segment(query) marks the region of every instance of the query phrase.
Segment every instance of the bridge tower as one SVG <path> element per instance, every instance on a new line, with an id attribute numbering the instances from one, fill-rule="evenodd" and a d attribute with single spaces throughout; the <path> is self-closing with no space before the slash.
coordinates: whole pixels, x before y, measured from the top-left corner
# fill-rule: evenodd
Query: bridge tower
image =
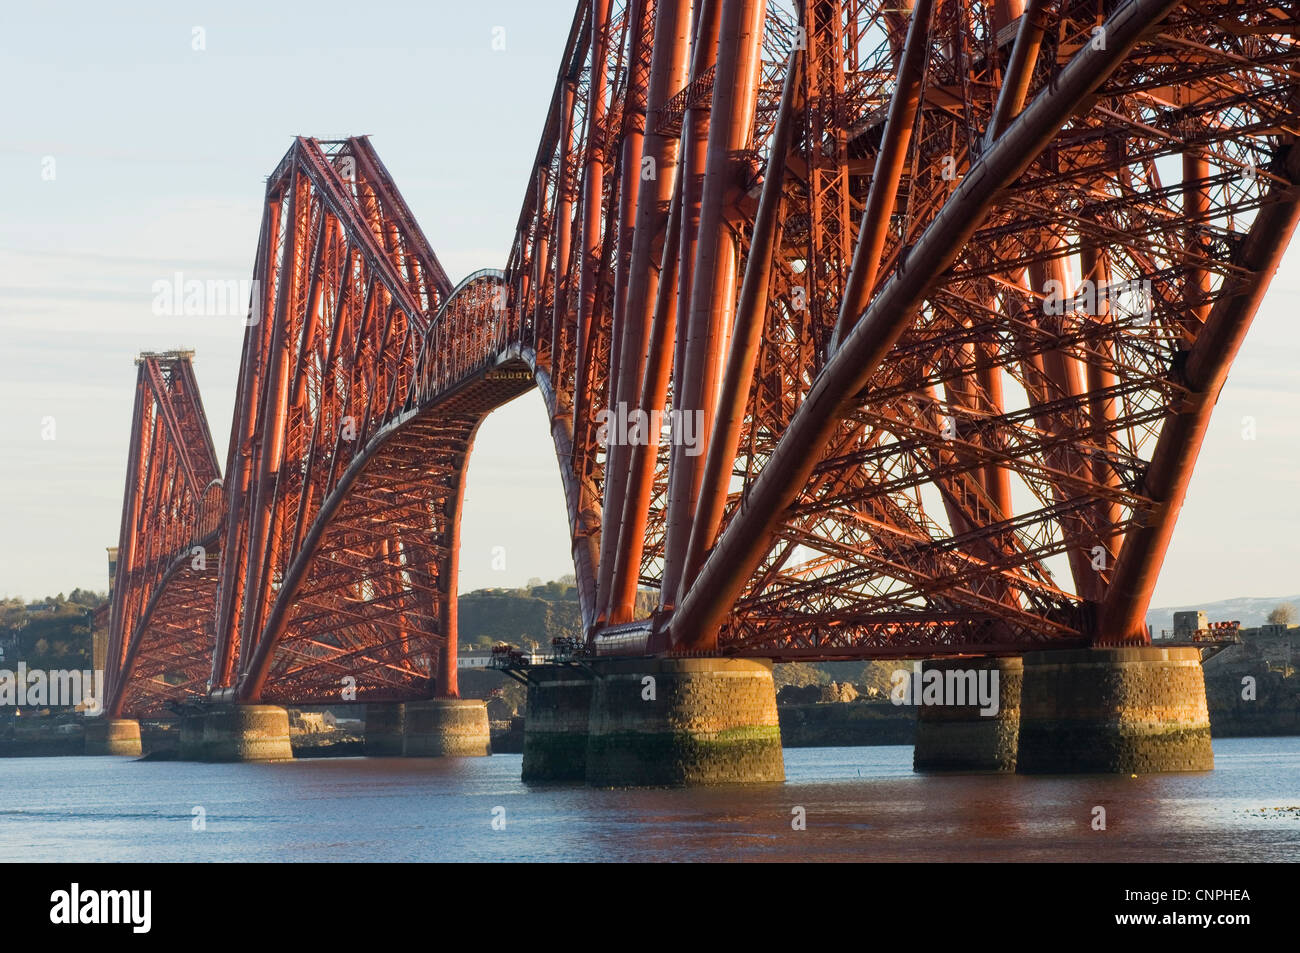
<path id="1" fill-rule="evenodd" d="M 141 754 L 139 721 L 130 717 L 203 696 L 212 642 L 210 614 L 216 587 L 216 562 L 220 548 L 218 525 L 223 507 L 220 471 L 192 365 L 193 351 L 144 352 L 136 359 L 137 377 L 119 544 L 110 554 L 111 583 L 104 671 L 103 716 L 88 723 L 87 752 L 93 754 Z"/>

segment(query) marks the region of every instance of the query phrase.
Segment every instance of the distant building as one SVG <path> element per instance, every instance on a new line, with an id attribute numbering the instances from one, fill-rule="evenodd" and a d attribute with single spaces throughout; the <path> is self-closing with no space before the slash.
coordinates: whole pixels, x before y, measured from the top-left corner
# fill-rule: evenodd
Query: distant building
<path id="1" fill-rule="evenodd" d="M 304 712 L 292 709 L 289 712 L 290 728 L 292 732 L 311 734 L 331 731 L 335 729 L 337 721 L 332 712 Z"/>
<path id="2" fill-rule="evenodd" d="M 1209 629 L 1208 617 L 1204 611 L 1197 610 L 1193 611 L 1178 611 L 1173 614 L 1173 637 L 1180 639 L 1190 638 L 1194 632 Z"/>
<path id="3" fill-rule="evenodd" d="M 1151 633 L 1153 640 L 1168 640 L 1204 642 L 1220 641 L 1225 637 L 1243 632 L 1239 621 L 1225 621 L 1211 622 L 1203 610 L 1176 611 L 1173 615 L 1173 628 Z"/>
<path id="4" fill-rule="evenodd" d="M 1243 631 L 1243 642 L 1250 644 L 1256 654 L 1267 662 L 1274 663 L 1292 664 L 1293 659 L 1300 657 L 1300 626 L 1266 623 L 1255 628 Z M 1245 637 L 1249 632 L 1249 640 Z"/>
<path id="5" fill-rule="evenodd" d="M 1234 636 L 1239 643 L 1210 658 L 1217 665 L 1229 664 L 1250 659 L 1289 665 L 1300 656 L 1300 626 L 1271 623 L 1250 627 L 1242 627 L 1238 621 L 1209 621 L 1205 611 L 1174 612 L 1172 630 L 1166 628 L 1152 638 L 1156 640 L 1175 640 L 1185 642 L 1216 642 L 1227 636 Z"/>

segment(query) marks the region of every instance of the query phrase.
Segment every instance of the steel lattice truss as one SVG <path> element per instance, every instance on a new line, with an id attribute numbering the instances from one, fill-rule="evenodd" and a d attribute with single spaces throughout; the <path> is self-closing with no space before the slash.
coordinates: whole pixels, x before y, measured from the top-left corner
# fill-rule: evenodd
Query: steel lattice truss
<path id="1" fill-rule="evenodd" d="M 138 372 L 118 556 L 108 616 L 108 640 L 105 689 L 109 714 L 158 708 L 167 703 L 200 697 L 205 693 L 212 651 L 211 609 L 216 588 L 217 527 L 222 513 L 222 490 L 216 454 L 188 352 L 144 353 L 137 361 Z"/>
<path id="2" fill-rule="evenodd" d="M 504 374 L 492 358 L 503 344 L 498 333 L 504 302 L 498 273 L 476 273 L 454 289 L 382 165 L 365 138 L 329 143 L 300 138 L 268 182 L 266 214 L 256 269 L 262 295 L 252 305 L 266 317 L 249 326 L 228 466 L 230 499 L 217 605 L 212 687 L 245 700 L 383 700 L 455 693 L 455 561 L 465 466 L 475 430 L 485 414 L 531 385 L 531 374 Z"/>
<path id="3" fill-rule="evenodd" d="M 791 657 L 922 654 L 1145 640 L 1142 619 L 1213 401 L 1296 220 L 1296 15 L 1273 4 L 1081 3 L 978 4 L 917 0 L 910 10 L 864 2 L 782 4 L 729 0 L 690 3 L 585 4 L 578 12 L 506 278 L 542 362 L 570 335 L 589 346 L 561 349 L 552 378 L 572 385 L 579 472 L 603 489 L 601 545 L 590 624 L 624 648 L 637 584 L 661 590 L 649 648 Z M 589 408 L 631 406 L 699 411 L 706 422 L 706 453 L 598 444 Z"/>
<path id="4" fill-rule="evenodd" d="M 505 270 L 476 273 L 454 290 L 367 140 L 298 140 L 270 179 L 227 475 L 211 684 L 249 699 L 330 700 L 348 675 L 367 698 L 454 694 L 456 548 L 465 462 L 478 424 L 493 407 L 536 385 L 544 397 L 566 496 L 580 598 L 594 651 L 737 653 L 787 659 L 1021 652 L 1026 648 L 1136 642 L 1214 402 L 1298 219 L 1300 67 L 1295 10 L 1263 2 L 916 0 L 909 6 L 847 0 L 581 0 L 574 17 Z M 693 424 L 669 438 L 622 419 L 655 414 Z M 638 619 L 638 589 L 659 592 L 652 618 Z"/>

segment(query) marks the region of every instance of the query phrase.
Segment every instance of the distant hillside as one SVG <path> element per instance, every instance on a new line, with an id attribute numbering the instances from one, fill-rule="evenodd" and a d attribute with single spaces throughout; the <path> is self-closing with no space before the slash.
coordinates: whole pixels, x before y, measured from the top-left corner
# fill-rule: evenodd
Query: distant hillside
<path id="1" fill-rule="evenodd" d="M 509 590 L 500 589 L 480 590 L 460 595 L 458 605 L 458 631 L 462 647 L 487 648 L 499 641 L 521 646 L 533 641 L 542 647 L 549 647 L 552 638 L 563 636 L 581 638 L 581 613 L 575 588 L 565 587 Z"/>
<path id="2" fill-rule="evenodd" d="M 1172 616 L 1175 611 L 1190 611 L 1201 610 L 1207 613 L 1209 621 L 1239 621 L 1243 627 L 1257 626 L 1264 623 L 1268 614 L 1279 604 L 1288 602 L 1300 609 L 1300 595 L 1272 597 L 1242 597 L 1212 602 L 1169 607 L 1154 608 L 1147 614 L 1147 621 L 1156 636 L 1163 629 L 1172 629 Z"/>
<path id="3" fill-rule="evenodd" d="M 458 632 L 462 647 L 486 648 L 499 641 L 524 647 L 529 642 L 547 650 L 555 637 L 583 638 L 581 611 L 573 576 L 559 580 L 517 589 L 483 589 L 460 594 L 458 604 Z M 640 591 L 637 598 L 637 617 L 648 616 L 657 601 L 657 592 Z"/>
<path id="4" fill-rule="evenodd" d="M 0 599 L 0 668 L 11 668 L 19 661 L 25 661 L 30 668 L 51 669 L 85 669 L 91 664 L 92 646 L 90 620 L 93 610 L 107 600 L 106 594 L 77 589 L 66 599 L 62 593 L 33 603 L 14 598 Z"/>

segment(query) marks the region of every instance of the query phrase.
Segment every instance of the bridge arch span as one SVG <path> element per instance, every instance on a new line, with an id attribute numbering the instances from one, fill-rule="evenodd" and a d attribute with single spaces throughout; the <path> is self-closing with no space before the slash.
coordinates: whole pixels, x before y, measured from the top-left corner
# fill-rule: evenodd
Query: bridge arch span
<path id="1" fill-rule="evenodd" d="M 301 549 L 287 568 L 239 695 L 242 700 L 270 701 L 338 698 L 344 676 L 352 677 L 358 700 L 397 701 L 430 696 L 456 697 L 456 606 L 460 520 L 469 458 L 478 428 L 493 410 L 533 387 L 532 372 L 519 360 L 505 360 L 476 375 L 443 399 L 403 411 L 357 455 L 319 509 Z"/>
<path id="2" fill-rule="evenodd" d="M 482 269 L 451 288 L 403 287 L 411 254 L 426 260 L 415 274 L 440 274 L 421 235 L 381 241 L 389 256 L 369 259 L 362 253 L 377 229 L 354 235 L 357 217 L 376 218 L 380 235 L 413 225 L 363 139 L 329 146 L 300 139 L 271 183 L 261 256 L 268 297 L 255 303 L 271 323 L 250 323 L 245 346 L 245 380 L 229 457 L 234 491 L 226 530 L 234 545 L 223 553 L 212 683 L 215 696 L 246 702 L 402 701 L 456 695 L 456 604 L 460 515 L 469 456 L 478 427 L 493 410 L 537 386 L 546 398 L 559 459 L 572 456 L 571 426 L 554 414 L 555 398 L 547 370 L 508 328 L 510 287 L 502 270 Z M 571 519 L 594 517 L 595 489 L 565 484 Z M 594 599 L 594 550 L 584 550 L 587 596 Z M 345 167 L 354 176 L 369 168 L 372 180 L 360 185 L 333 173 Z M 436 301 L 431 315 L 420 308 Z"/>
<path id="3" fill-rule="evenodd" d="M 110 718 L 156 713 L 174 705 L 201 700 L 207 694 L 212 638 L 211 610 L 217 590 L 216 560 L 219 554 L 219 536 L 215 529 L 174 555 L 156 586 L 132 634 L 123 663 L 116 674 L 117 690 L 108 697 L 106 713 Z"/>

